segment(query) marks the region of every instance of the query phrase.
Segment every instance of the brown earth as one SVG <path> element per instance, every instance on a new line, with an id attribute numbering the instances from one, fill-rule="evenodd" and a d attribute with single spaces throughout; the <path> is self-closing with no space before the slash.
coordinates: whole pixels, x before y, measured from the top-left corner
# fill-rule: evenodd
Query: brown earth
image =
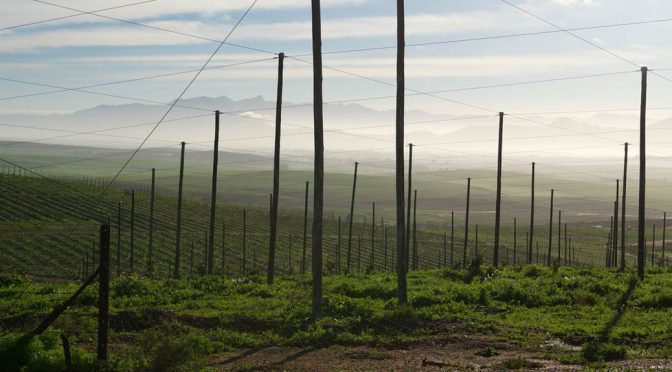
<path id="1" fill-rule="evenodd" d="M 505 370 L 503 363 L 508 360 L 526 360 L 529 365 L 541 370 L 576 370 L 582 367 L 575 365 L 565 365 L 553 360 L 541 359 L 540 355 L 545 349 L 527 349 L 500 342 L 490 341 L 481 336 L 465 335 L 452 335 L 432 338 L 428 341 L 409 346 L 384 348 L 363 346 L 355 347 L 334 347 L 323 349 L 280 347 L 271 347 L 259 349 L 240 349 L 211 357 L 203 363 L 203 367 L 219 371 L 366 371 L 383 370 L 387 371 L 444 370 Z M 488 357 L 476 355 L 487 347 L 494 349 L 498 355 Z"/>

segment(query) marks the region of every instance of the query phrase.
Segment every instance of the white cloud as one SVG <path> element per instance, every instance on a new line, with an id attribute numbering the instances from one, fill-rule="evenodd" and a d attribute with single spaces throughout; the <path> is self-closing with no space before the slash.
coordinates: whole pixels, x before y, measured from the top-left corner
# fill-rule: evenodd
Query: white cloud
<path id="1" fill-rule="evenodd" d="M 130 25 L 108 23 L 85 28 L 63 29 L 25 33 L 19 32 L 5 32 L 0 41 L 0 49 L 6 52 L 24 52 L 42 48 L 82 47 L 95 46 L 127 46 L 178 45 L 208 43 L 204 40 Z M 453 35 L 461 33 L 510 27 L 512 22 L 494 13 L 473 12 L 457 14 L 420 14 L 407 16 L 407 36 Z M 372 16 L 325 20 L 322 26 L 324 39 L 364 38 L 394 36 L 396 32 L 396 17 Z M 295 22 L 242 24 L 233 35 L 232 40 L 260 40 L 295 41 L 311 39 L 311 22 Z M 197 21 L 158 21 L 148 23 L 149 25 L 219 40 L 230 31 L 231 24 L 208 24 Z M 523 27 L 524 22 L 518 20 L 513 27 Z"/>
<path id="2" fill-rule="evenodd" d="M 146 18 L 154 18 L 186 14 L 198 14 L 208 16 L 225 12 L 241 11 L 247 9 L 251 5 L 251 0 L 162 0 L 99 13 L 111 17 L 135 20 Z M 11 11 L 0 12 L 0 28 L 47 19 L 76 14 L 76 12 L 40 3 L 23 0 L 2 0 L 3 8 Z M 140 0 L 111 1 L 93 0 L 71 0 L 67 1 L 57 0 L 45 0 L 50 2 L 83 11 L 92 11 L 139 2 Z M 254 8 L 256 10 L 271 10 L 304 8 L 310 10 L 310 2 L 305 0 L 260 0 Z M 372 0 L 322 0 L 322 6 L 326 8 L 330 7 L 351 6 L 364 4 Z M 91 15 L 83 15 L 62 20 L 58 23 L 102 22 L 107 21 L 103 18 Z"/>

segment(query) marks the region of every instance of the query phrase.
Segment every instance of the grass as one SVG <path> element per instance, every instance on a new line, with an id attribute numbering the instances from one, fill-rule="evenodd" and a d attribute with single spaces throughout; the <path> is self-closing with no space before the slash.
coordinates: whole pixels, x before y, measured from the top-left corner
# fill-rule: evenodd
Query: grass
<path id="1" fill-rule="evenodd" d="M 630 357 L 669 357 L 672 311 L 665 306 L 672 283 L 672 275 L 666 272 L 650 273 L 645 281 L 632 288 L 631 273 L 622 274 L 604 270 L 561 267 L 556 271 L 535 266 L 518 268 L 481 268 L 481 275 L 459 270 L 412 271 L 409 275 L 409 306 L 398 307 L 395 297 L 396 279 L 389 273 L 357 274 L 325 277 L 324 315 L 318 320 L 310 316 L 310 281 L 304 276 L 281 277 L 271 286 L 265 285 L 263 278 L 254 276 L 241 279 L 208 276 L 179 281 L 151 279 L 134 274 L 113 280 L 111 298 L 111 344 L 114 351 L 112 366 L 162 370 L 164 361 L 187 368 L 204 356 L 237 348 L 275 346 L 323 347 L 365 345 L 374 346 L 411 345 L 434 336 L 441 329 L 482 336 L 489 340 L 538 349 L 548 340 L 559 340 L 570 345 L 582 346 L 581 351 L 558 353 L 557 359 L 589 363 L 610 361 Z M 58 334 L 66 333 L 75 347 L 79 364 L 84 368 L 90 364 L 96 329 L 96 288 L 88 289 L 45 335 L 24 344 L 16 342 L 57 303 L 76 288 L 75 284 L 30 282 L 20 275 L 0 275 L 0 306 L 3 355 L 7 356 L 8 347 L 18 345 L 23 351 L 15 355 L 33 355 L 16 362 L 29 366 L 63 361 Z M 534 368 L 525 361 L 510 360 L 507 369 Z M 485 347 L 483 356 L 495 356 L 496 350 Z M 373 358 L 377 356 L 353 354 L 351 358 Z M 22 298 L 16 296 L 28 287 Z"/>

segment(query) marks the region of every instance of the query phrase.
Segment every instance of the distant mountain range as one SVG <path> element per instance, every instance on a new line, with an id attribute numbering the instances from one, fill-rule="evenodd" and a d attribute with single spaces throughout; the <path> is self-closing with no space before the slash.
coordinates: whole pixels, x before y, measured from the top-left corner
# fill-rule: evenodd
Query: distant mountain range
<path id="1" fill-rule="evenodd" d="M 226 97 L 200 97 L 181 100 L 143 148 L 176 148 L 180 141 L 187 141 L 190 150 L 212 150 L 213 110 L 222 110 L 220 150 L 267 157 L 272 155 L 275 114 L 275 103 L 260 96 L 236 101 Z M 632 112 L 624 115 L 603 113 L 581 119 L 558 116 L 505 116 L 505 159 L 565 158 L 614 159 L 622 157 L 622 142 L 638 142 L 638 113 Z M 67 114 L 33 115 L 0 115 L 3 141 L 37 141 L 41 143 L 105 148 L 128 149 L 136 147 L 152 129 L 169 107 L 165 105 L 128 104 L 100 106 Z M 418 161 L 434 165 L 482 163 L 496 154 L 497 128 L 497 115 L 477 118 L 436 114 L 415 110 L 406 112 L 406 141 L 420 145 Z M 325 148 L 330 157 L 344 160 L 365 159 L 392 160 L 394 147 L 394 110 L 377 110 L 355 103 L 325 104 Z M 313 144 L 312 129 L 312 104 L 285 102 L 283 112 L 283 154 L 294 156 L 297 162 L 309 162 Z M 672 141 L 672 118 L 648 123 L 651 155 L 667 153 L 666 142 Z"/>

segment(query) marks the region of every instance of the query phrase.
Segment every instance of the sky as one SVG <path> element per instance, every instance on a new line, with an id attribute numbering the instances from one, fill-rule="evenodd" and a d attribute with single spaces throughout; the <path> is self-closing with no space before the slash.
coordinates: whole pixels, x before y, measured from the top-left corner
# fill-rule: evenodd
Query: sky
<path id="1" fill-rule="evenodd" d="M 162 31 L 62 8 L 57 5 L 88 12 L 130 4 L 134 1 L 64 0 L 2 0 L 4 10 L 0 16 L 0 79 L 0 114 L 70 112 L 100 105 L 128 104 L 135 101 L 114 95 L 155 102 L 169 102 L 176 98 L 244 13 L 252 0 L 152 0 L 96 14 L 199 36 L 203 39 Z M 564 32 L 418 46 L 414 44 L 557 30 L 549 25 L 500 0 L 410 0 L 406 1 L 407 87 L 415 92 L 439 91 L 595 74 L 620 73 L 615 75 L 556 82 L 409 96 L 407 110 L 424 110 L 435 114 L 470 115 L 502 111 L 509 113 L 636 108 L 639 103 L 639 77 L 637 67 Z M 227 41 L 263 52 L 226 44 L 209 64 L 209 68 L 194 83 L 184 97 L 225 96 L 235 99 L 263 96 L 271 102 L 275 96 L 277 62 L 271 52 L 284 52 L 289 56 L 285 68 L 285 100 L 289 102 L 310 102 L 312 93 L 310 0 L 259 0 Z M 322 0 L 323 52 L 388 47 L 392 48 L 325 55 L 325 101 L 334 101 L 395 95 L 396 1 L 390 0 Z M 672 2 L 657 0 L 509 0 L 516 5 L 563 28 L 577 28 L 672 18 Z M 576 31 L 577 35 L 637 65 L 646 65 L 672 80 L 672 54 L 669 38 L 672 22 L 664 22 Z M 89 88 L 100 96 L 73 91 L 19 98 L 12 97 L 66 88 L 87 86 L 174 72 L 189 72 L 155 79 Z M 649 106 L 665 106 L 672 88 L 672 81 L 651 75 Z M 360 104 L 379 109 L 393 109 L 393 98 L 364 101 Z M 60 17 L 64 19 L 21 27 L 10 27 Z M 51 87 L 30 85 L 9 80 L 43 84 Z"/>
<path id="2" fill-rule="evenodd" d="M 285 52 L 283 156 L 310 160 L 312 144 L 311 8 L 309 0 L 260 0 L 243 16 L 254 0 L 0 0 L 0 140 L 36 140 L 61 144 L 63 132 L 117 128 L 98 135 L 71 135 L 68 143 L 123 149 L 119 158 L 84 160 L 116 171 L 126 163 L 129 148 L 177 147 L 180 141 L 188 141 L 190 150 L 211 150 L 212 121 L 208 116 L 230 98 L 245 109 L 220 136 L 220 149 L 268 156 L 272 154 L 273 110 L 276 94 L 277 64 L 276 53 Z M 461 163 L 494 173 L 496 157 L 497 112 L 506 112 L 504 170 L 528 173 L 531 161 L 537 161 L 537 171 L 600 181 L 610 186 L 619 177 L 624 142 L 630 142 L 631 174 L 636 174 L 639 135 L 640 65 L 651 68 L 648 88 L 649 154 L 660 173 L 650 172 L 649 179 L 667 180 L 672 147 L 672 94 L 672 2 L 660 0 L 406 0 L 406 142 L 415 142 L 414 161 L 449 168 Z M 343 164 L 329 165 L 328 172 L 351 172 L 352 163 L 365 155 L 370 167 L 380 154 L 383 170 L 393 158 L 396 56 L 396 0 L 322 0 L 325 102 L 351 102 L 365 107 L 329 104 L 324 114 L 327 158 Z M 177 108 L 168 115 L 165 122 L 143 142 L 170 103 L 186 89 L 183 99 L 200 110 Z M 190 81 L 228 35 L 227 41 L 190 86 Z M 607 158 L 610 167 L 594 165 Z M 201 115 L 188 122 L 180 118 Z M 241 132 L 231 129 L 235 120 Z"/>

